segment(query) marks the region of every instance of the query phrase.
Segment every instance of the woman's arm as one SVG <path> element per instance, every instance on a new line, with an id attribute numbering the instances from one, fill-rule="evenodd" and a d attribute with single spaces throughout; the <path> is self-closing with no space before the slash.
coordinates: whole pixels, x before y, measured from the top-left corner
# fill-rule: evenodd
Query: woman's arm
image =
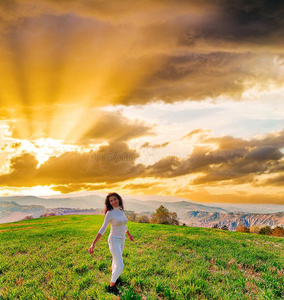
<path id="1" fill-rule="evenodd" d="M 92 243 L 88 251 L 89 251 L 90 254 L 93 254 L 93 250 L 95 246 L 95 245 L 99 240 L 101 238 L 102 234 L 98 233 L 96 237 Z"/>
<path id="2" fill-rule="evenodd" d="M 105 232 L 107 228 L 109 223 L 110 223 L 110 217 L 111 219 L 110 214 L 110 212 L 108 211 L 105 216 L 104 219 L 103 225 L 101 227 L 99 231 L 99 232 L 102 236 Z"/>
<path id="3" fill-rule="evenodd" d="M 110 216 L 108 211 L 106 215 L 105 214 L 104 222 L 97 235 L 91 245 L 88 251 L 89 251 L 90 254 L 93 254 L 93 250 L 95 246 L 95 245 L 99 240 L 106 230 L 107 227 L 110 222 Z"/>

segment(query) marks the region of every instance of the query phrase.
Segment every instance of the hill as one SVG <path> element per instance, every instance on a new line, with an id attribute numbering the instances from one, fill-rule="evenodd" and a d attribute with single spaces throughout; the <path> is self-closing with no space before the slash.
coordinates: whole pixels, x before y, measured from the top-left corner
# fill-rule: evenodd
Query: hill
<path id="1" fill-rule="evenodd" d="M 275 227 L 284 225 L 284 212 L 280 212 L 271 214 L 260 214 L 239 212 L 229 213 L 208 212 L 192 211 L 187 211 L 183 216 L 184 220 L 192 226 L 212 228 L 214 224 L 218 224 L 219 228 L 225 225 L 227 226 L 229 230 L 236 230 L 237 226 L 244 225 L 250 227 L 256 225 L 260 227 L 267 226 Z"/>
<path id="2" fill-rule="evenodd" d="M 121 299 L 219 299 L 282 299 L 284 280 L 284 239 L 273 237 L 203 228 L 133 223 L 129 222 L 128 228 L 135 238 L 134 244 L 127 240 L 124 255 L 125 269 L 122 275 Z M 42 218 L 0 225 L 0 299 L 119 299 L 104 292 L 110 277 L 111 258 L 107 243 L 107 232 L 98 243 L 93 256 L 89 255 L 87 250 L 103 221 L 103 216 L 81 215 L 65 216 Z"/>
<path id="3" fill-rule="evenodd" d="M 28 214 L 38 217 L 39 215 L 31 211 L 35 205 L 39 205 L 49 210 L 59 208 L 83 210 L 88 209 L 104 209 L 104 198 L 96 195 L 90 195 L 90 196 L 55 198 L 43 198 L 32 196 L 22 196 L 0 197 L 0 211 L 1 209 L 1 203 L 13 202 L 19 205 L 15 207 L 13 215 L 10 210 L 5 210 L 4 205 L 1 212 L 6 215 L 3 221 L 0 214 L 0 223 L 3 223 L 17 221 L 23 218 Z M 136 199 L 128 199 L 125 204 L 126 210 L 131 210 L 139 213 L 144 212 L 148 212 L 153 213 L 162 204 L 172 211 L 176 211 L 180 215 L 186 211 L 197 210 L 207 212 L 226 212 L 228 211 L 221 208 L 207 206 L 187 201 L 173 202 L 147 201 L 143 201 Z M 27 213 L 23 216 L 21 206 L 25 206 Z M 30 212 L 27 208 L 31 207 Z M 16 213 L 16 207 L 18 209 L 17 214 Z"/>
<path id="4" fill-rule="evenodd" d="M 104 208 L 104 198 L 96 195 L 91 195 L 89 196 L 74 197 L 58 198 L 43 198 L 32 196 L 20 196 L 4 197 L 0 197 L 0 203 L 3 201 L 7 202 L 12 201 L 17 203 L 21 205 L 41 205 L 47 208 L 55 208 L 59 207 L 72 208 L 88 209 L 93 208 Z M 187 210 L 195 210 L 211 212 L 228 212 L 228 210 L 223 209 L 219 207 L 213 207 L 191 202 L 190 201 L 168 202 L 158 201 L 152 200 L 144 201 L 132 198 L 126 200 L 125 207 L 128 210 L 132 210 L 137 212 L 154 211 L 161 205 L 167 206 L 166 207 L 171 210 L 175 210 L 177 213 L 181 213 Z"/>
<path id="5" fill-rule="evenodd" d="M 21 219 L 29 215 L 31 215 L 35 217 L 39 217 L 40 215 L 44 213 L 45 209 L 46 208 L 40 205 L 21 205 L 17 203 L 14 201 L 0 201 L 0 223 L 4 223 L 13 221 Z"/>
<path id="6" fill-rule="evenodd" d="M 144 201 L 132 198 L 128 198 L 125 202 L 125 209 L 142 214 L 153 214 L 159 206 L 163 205 L 171 211 L 177 212 L 180 222 L 185 223 L 190 226 L 211 228 L 214 224 L 219 224 L 220 227 L 225 225 L 231 230 L 235 230 L 239 225 L 243 224 L 249 227 L 253 225 L 263 226 L 267 225 L 272 226 L 284 226 L 284 212 L 272 213 L 268 214 L 241 212 L 235 212 L 216 206 L 209 206 L 187 201 L 178 201 L 174 202 L 151 200 Z M 43 211 L 39 214 L 34 208 L 41 206 L 41 211 L 43 208 L 47 212 L 54 212 L 57 214 L 90 214 L 92 208 L 94 213 L 100 214 L 104 206 L 104 198 L 97 195 L 89 195 L 87 196 L 42 198 L 31 196 L 0 197 L 0 223 L 17 221 L 23 218 L 27 215 L 32 215 L 37 218 Z M 9 201 L 13 206 L 13 211 L 10 209 L 6 209 Z"/>
<path id="7" fill-rule="evenodd" d="M 49 208 L 63 207 L 68 208 L 82 208 L 86 209 L 91 208 L 102 208 L 104 204 L 103 198 L 95 195 L 90 196 L 82 197 L 59 198 L 44 198 L 32 196 L 16 196 L 4 197 L 0 197 L 0 202 L 5 201 L 13 201 L 21 205 L 40 205 Z"/>

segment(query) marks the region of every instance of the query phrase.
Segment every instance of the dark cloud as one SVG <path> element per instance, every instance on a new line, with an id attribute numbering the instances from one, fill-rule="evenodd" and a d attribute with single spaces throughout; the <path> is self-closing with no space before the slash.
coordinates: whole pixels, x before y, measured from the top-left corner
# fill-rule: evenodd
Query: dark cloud
<path id="1" fill-rule="evenodd" d="M 125 117 L 119 112 L 101 112 L 95 122 L 94 126 L 87 131 L 81 138 L 81 142 L 93 140 L 123 141 L 128 141 L 128 140 L 147 135 L 154 135 L 152 127 L 146 124 L 139 120 L 131 120 Z"/>
<path id="2" fill-rule="evenodd" d="M 272 160 L 272 161 L 276 161 L 280 160 L 283 156 L 283 153 L 278 148 L 270 146 L 266 146 L 255 149 L 254 149 L 247 154 L 246 159 L 249 160 L 260 162 Z"/>
<path id="3" fill-rule="evenodd" d="M 284 186 L 284 175 L 282 174 L 268 179 L 263 183 L 266 185 L 277 186 L 281 187 L 279 186 Z M 284 166 L 284 164 L 282 164 L 282 169 Z"/>
<path id="4" fill-rule="evenodd" d="M 284 21 L 284 8 L 283 1 L 279 0 L 273 1 L 266 0 L 254 1 L 249 1 L 243 0 L 239 1 L 227 0 L 215 1 L 215 10 L 205 18 L 198 22 L 192 22 L 189 16 L 184 15 L 183 21 L 180 25 L 182 34 L 180 40 L 181 44 L 190 46 L 194 46 L 199 43 L 206 42 L 212 45 L 217 42 L 220 47 L 226 47 L 234 45 L 239 49 L 252 47 L 257 45 L 261 47 L 266 47 L 271 48 L 275 45 L 283 45 Z"/>
<path id="5" fill-rule="evenodd" d="M 125 100 L 132 104 L 136 101 L 143 101 L 147 102 L 150 99 L 155 99 L 162 100 L 166 102 L 174 102 L 188 99 L 201 100 L 207 97 L 215 98 L 221 95 L 227 95 L 234 98 L 240 98 L 242 94 L 246 89 L 251 88 L 257 84 L 264 87 L 269 82 L 274 82 L 280 85 L 283 80 L 283 76 L 276 71 L 277 67 L 275 64 L 273 55 L 263 55 L 251 53 L 209 52 L 211 53 L 189 53 L 185 55 L 173 56 L 164 57 L 164 62 L 153 74 L 149 75 L 146 79 L 138 88 L 134 89 L 132 94 Z"/>
<path id="6" fill-rule="evenodd" d="M 152 165 L 147 167 L 147 172 L 148 176 L 155 176 L 160 177 L 158 176 L 165 177 L 173 177 L 176 172 L 176 168 L 180 166 L 182 160 L 175 156 L 169 156 L 164 158 L 163 158 L 157 162 Z"/>
<path id="7" fill-rule="evenodd" d="M 191 184 L 204 184 L 219 183 L 223 181 L 230 181 L 239 184 L 247 181 L 251 183 L 261 175 L 277 173 L 284 168 L 283 154 L 281 150 L 284 145 L 283 136 L 284 138 L 284 132 L 282 131 L 277 133 L 271 134 L 258 139 L 245 140 L 226 136 L 218 138 L 210 138 L 201 140 L 206 144 L 204 146 L 196 147 L 186 160 L 171 156 L 164 158 L 152 165 L 147 167 L 147 171 L 149 175 L 157 177 L 175 177 L 190 174 L 194 174 L 203 173 L 196 178 Z M 207 145 L 208 142 L 213 143 L 218 147 L 213 148 Z"/>
<path id="8" fill-rule="evenodd" d="M 274 38 L 278 36 L 283 38 L 282 34 L 284 29 L 283 27 L 284 23 L 284 5 L 283 1 L 279 0 L 270 0 L 250 1 L 242 0 L 237 2 L 232 0 L 227 0 L 222 7 L 224 15 L 228 17 L 234 25 L 232 30 L 236 33 L 236 38 L 241 39 L 252 38 L 250 37 L 260 38 L 263 40 L 274 32 Z"/>
<path id="9" fill-rule="evenodd" d="M 239 149 L 247 147 L 253 148 L 256 147 L 276 147 L 280 149 L 284 144 L 284 130 L 280 130 L 282 131 L 276 132 L 268 133 L 261 137 L 257 138 L 247 139 L 232 137 L 233 136 L 213 137 L 209 135 L 205 136 L 200 140 L 206 144 L 214 144 L 218 145 L 219 149 L 223 150 L 230 149 Z M 211 131 L 207 131 L 209 133 Z"/>

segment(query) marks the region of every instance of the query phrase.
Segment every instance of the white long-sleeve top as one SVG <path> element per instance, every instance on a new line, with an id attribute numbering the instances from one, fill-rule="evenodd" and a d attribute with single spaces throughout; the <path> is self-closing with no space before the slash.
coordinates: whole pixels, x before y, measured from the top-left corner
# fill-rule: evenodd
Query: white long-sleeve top
<path id="1" fill-rule="evenodd" d="M 107 212 L 105 216 L 103 225 L 102 226 L 99 231 L 99 233 L 103 235 L 105 232 L 109 223 L 111 224 L 111 227 L 110 236 L 115 237 L 120 237 L 118 238 L 125 237 L 126 230 L 128 230 L 126 225 L 128 220 L 124 213 L 124 211 L 119 208 L 114 208 L 114 209 Z"/>

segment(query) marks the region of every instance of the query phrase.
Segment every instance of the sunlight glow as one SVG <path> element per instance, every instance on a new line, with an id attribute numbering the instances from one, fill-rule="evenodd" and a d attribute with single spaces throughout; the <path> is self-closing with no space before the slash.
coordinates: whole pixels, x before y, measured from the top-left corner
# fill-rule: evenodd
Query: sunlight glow
<path id="1" fill-rule="evenodd" d="M 60 192 L 55 192 L 57 191 L 52 190 L 50 186 L 33 186 L 35 187 L 23 188 L 25 187 L 19 188 L 12 188 L 12 187 L 8 189 L 2 188 L 0 192 L 0 197 L 17 196 L 35 196 L 39 197 L 44 196 L 52 196 L 60 195 Z"/>

